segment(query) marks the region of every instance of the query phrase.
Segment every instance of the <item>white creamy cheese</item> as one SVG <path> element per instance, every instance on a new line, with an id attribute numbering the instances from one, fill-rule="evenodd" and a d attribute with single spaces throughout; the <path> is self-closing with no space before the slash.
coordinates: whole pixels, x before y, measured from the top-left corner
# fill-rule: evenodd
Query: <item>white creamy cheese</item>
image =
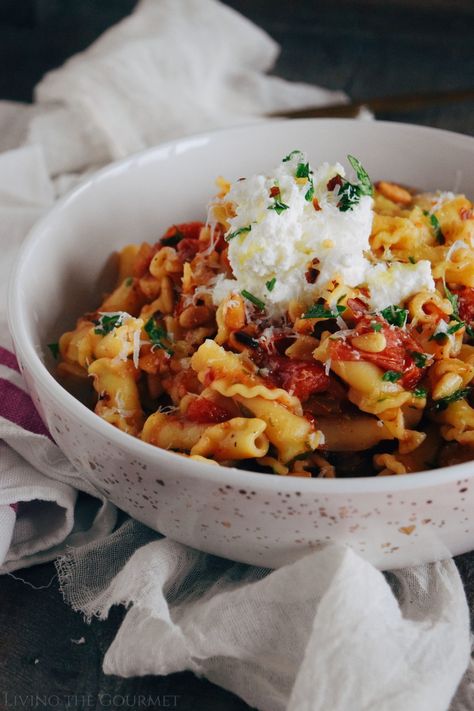
<path id="1" fill-rule="evenodd" d="M 276 315 L 284 313 L 293 298 L 305 304 L 312 302 L 333 279 L 350 286 L 355 286 L 363 282 L 368 264 L 363 252 L 368 249 L 372 222 L 372 198 L 364 195 L 350 211 L 342 212 L 338 207 L 338 189 L 329 192 L 326 185 L 336 175 L 344 176 L 344 168 L 338 164 L 331 166 L 326 162 L 311 175 L 316 203 L 306 197 L 311 184 L 307 180 L 294 178 L 299 164 L 307 161 L 300 153 L 278 167 L 271 176 L 257 175 L 235 182 L 225 199 L 233 203 L 236 215 L 231 220 L 227 236 L 239 232 L 229 240 L 229 259 L 236 282 L 233 286 L 227 280 L 216 285 L 213 298 L 217 304 L 225 293 L 244 289 L 266 303 L 269 314 Z M 314 284 L 309 283 L 304 276 L 314 258 L 320 260 L 315 266 L 319 273 Z M 279 212 L 274 209 L 276 199 L 270 195 L 275 186 L 280 190 L 278 198 L 286 207 Z M 276 279 L 271 292 L 266 284 Z"/>
<path id="2" fill-rule="evenodd" d="M 269 175 L 258 174 L 235 182 L 224 200 L 232 203 L 235 214 L 229 221 L 230 226 L 225 238 L 229 241 L 228 256 L 234 279 L 218 278 L 213 290 L 213 301 L 217 305 L 230 294 L 245 290 L 265 304 L 267 313 L 274 318 L 283 315 L 293 299 L 304 307 L 312 303 L 334 282 L 348 287 L 369 286 L 370 306 L 376 311 L 392 304 L 400 304 L 413 294 L 423 289 L 435 290 L 429 261 L 421 261 L 415 264 L 381 263 L 374 264 L 367 259 L 373 216 L 373 198 L 367 195 L 358 196 L 347 211 L 340 210 L 340 186 L 328 190 L 328 183 L 337 176 L 344 180 L 345 172 L 342 165 L 325 163 L 304 178 L 297 175 L 307 164 L 307 158 L 296 150 Z M 307 280 L 306 273 L 310 267 L 315 268 L 314 279 Z"/>
<path id="3" fill-rule="evenodd" d="M 370 294 L 369 303 L 374 310 L 381 310 L 393 304 L 400 305 L 413 295 L 422 290 L 434 291 L 435 285 L 431 271 L 431 263 L 427 260 L 421 260 L 415 264 L 395 262 L 389 264 L 379 263 L 368 269 L 366 281 Z"/>

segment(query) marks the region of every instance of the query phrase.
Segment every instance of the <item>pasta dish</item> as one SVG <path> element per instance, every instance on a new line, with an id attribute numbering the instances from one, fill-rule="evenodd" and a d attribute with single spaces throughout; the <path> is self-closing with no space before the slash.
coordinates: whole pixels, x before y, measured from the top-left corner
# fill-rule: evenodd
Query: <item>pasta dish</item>
<path id="1" fill-rule="evenodd" d="M 218 177 L 218 195 L 210 201 L 207 222 L 173 223 L 155 244 L 129 244 L 119 252 L 117 284 L 94 311 L 80 316 L 75 327 L 50 346 L 59 359 L 58 374 L 65 386 L 114 426 L 153 445 L 196 459 L 268 473 L 307 477 L 398 475 L 448 465 L 474 458 L 474 414 L 470 388 L 474 375 L 474 208 L 466 196 L 449 192 L 422 193 L 386 180 L 373 184 L 359 160 L 349 155 L 347 169 L 340 164 L 312 167 L 303 153 L 296 150 L 286 155 L 272 173 L 239 178 L 232 183 Z"/>

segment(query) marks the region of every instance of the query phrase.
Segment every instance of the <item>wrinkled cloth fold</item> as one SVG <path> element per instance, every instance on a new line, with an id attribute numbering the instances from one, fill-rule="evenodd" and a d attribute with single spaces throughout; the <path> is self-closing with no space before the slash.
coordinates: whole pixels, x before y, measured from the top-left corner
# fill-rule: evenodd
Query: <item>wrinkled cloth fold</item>
<path id="1" fill-rule="evenodd" d="M 103 662 L 106 673 L 124 676 L 172 673 L 190 669 L 242 697 L 250 706 L 267 711 L 359 711 L 366 710 L 401 711 L 462 711 L 474 702 L 472 679 L 468 674 L 451 708 L 449 704 L 470 657 L 469 616 L 459 575 L 453 560 L 382 574 L 346 547 L 328 546 L 274 572 L 209 556 L 148 532 L 140 523 L 129 521 L 101 544 L 74 551 L 58 560 L 58 572 L 66 600 L 89 619 L 95 616 L 105 619 L 113 605 L 126 605 L 128 612 Z M 111 571 L 104 568 L 104 560 L 111 561 Z"/>

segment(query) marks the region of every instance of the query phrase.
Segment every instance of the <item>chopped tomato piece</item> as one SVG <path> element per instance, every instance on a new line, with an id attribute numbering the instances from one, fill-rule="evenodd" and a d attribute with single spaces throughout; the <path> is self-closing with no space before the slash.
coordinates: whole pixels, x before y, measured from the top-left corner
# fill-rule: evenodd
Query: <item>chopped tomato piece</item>
<path id="1" fill-rule="evenodd" d="M 409 389 L 414 388 L 424 374 L 424 368 L 418 367 L 415 363 L 412 353 L 424 353 L 414 338 L 407 330 L 389 324 L 380 317 L 366 315 L 361 319 L 352 333 L 346 340 L 339 339 L 331 340 L 329 346 L 329 355 L 331 359 L 345 361 L 355 361 L 362 360 L 373 363 L 385 371 L 391 370 L 403 373 L 403 377 L 399 381 L 402 386 Z M 379 332 L 385 336 L 386 346 L 382 351 L 374 353 L 359 349 L 352 345 L 351 339 L 356 336 L 374 332 L 373 325 L 380 325 Z"/>
<path id="2" fill-rule="evenodd" d="M 190 403 L 186 414 L 188 419 L 198 423 L 219 423 L 231 419 L 232 415 L 224 408 L 205 397 L 199 397 Z"/>
<path id="3" fill-rule="evenodd" d="M 462 287 L 458 289 L 452 289 L 452 293 L 458 295 L 459 312 L 460 318 L 470 324 L 474 320 L 474 288 L 470 287 Z"/>
<path id="4" fill-rule="evenodd" d="M 267 362 L 267 366 L 270 370 L 269 378 L 279 386 L 298 397 L 303 402 L 307 401 L 311 395 L 322 392 L 328 389 L 330 382 L 329 376 L 325 372 L 324 366 L 318 362 L 312 362 L 289 358 L 275 355 L 269 358 Z"/>
<path id="5" fill-rule="evenodd" d="M 165 242 L 175 237 L 181 239 L 185 238 L 198 240 L 202 227 L 204 227 L 204 223 L 199 221 L 194 221 L 192 222 L 182 223 L 170 226 L 161 239 L 161 242 Z"/>

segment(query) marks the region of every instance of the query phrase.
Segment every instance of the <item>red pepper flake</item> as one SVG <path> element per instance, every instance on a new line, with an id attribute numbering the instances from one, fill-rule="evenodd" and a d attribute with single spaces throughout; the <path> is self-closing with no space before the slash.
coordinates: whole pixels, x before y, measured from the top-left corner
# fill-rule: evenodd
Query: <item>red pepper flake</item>
<path id="1" fill-rule="evenodd" d="M 313 267 L 311 267 L 306 271 L 305 275 L 306 281 L 310 284 L 314 284 L 319 276 L 320 272 L 319 270 Z"/>
<path id="2" fill-rule="evenodd" d="M 315 196 L 312 201 L 313 206 L 316 212 L 317 211 L 321 211 L 321 209 L 322 209 L 318 200 Z"/>
<path id="3" fill-rule="evenodd" d="M 338 174 L 337 175 L 332 178 L 332 179 L 328 181 L 327 186 L 327 190 L 329 191 L 333 191 L 336 187 L 337 186 L 341 186 L 343 185 L 343 181 L 342 177 Z"/>
<path id="4" fill-rule="evenodd" d="M 280 194 L 280 188 L 277 186 L 273 186 L 272 188 L 271 186 L 270 192 L 269 194 L 271 198 L 275 198 L 279 196 Z"/>

